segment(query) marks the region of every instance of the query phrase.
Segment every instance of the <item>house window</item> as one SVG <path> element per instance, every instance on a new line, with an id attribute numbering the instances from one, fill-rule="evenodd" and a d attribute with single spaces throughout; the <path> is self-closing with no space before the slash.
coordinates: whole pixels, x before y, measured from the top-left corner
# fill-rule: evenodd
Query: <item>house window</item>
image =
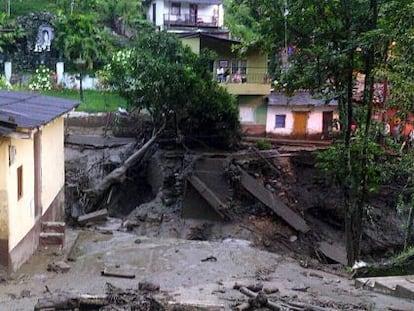
<path id="1" fill-rule="evenodd" d="M 19 166 L 17 169 L 17 197 L 19 201 L 23 196 L 23 170 L 22 166 Z"/>
<path id="2" fill-rule="evenodd" d="M 179 15 L 177 16 L 181 15 L 181 3 L 177 2 L 172 2 L 171 5 L 171 14 L 174 15 Z"/>
<path id="3" fill-rule="evenodd" d="M 238 71 L 242 74 L 246 74 L 247 72 L 247 60 L 244 60 L 234 59 L 231 61 L 232 65 L 232 74 L 234 74 L 238 72 Z"/>
<path id="4" fill-rule="evenodd" d="M 286 116 L 286 115 L 282 114 L 284 115 L 276 115 L 275 118 L 275 128 L 285 128 Z"/>

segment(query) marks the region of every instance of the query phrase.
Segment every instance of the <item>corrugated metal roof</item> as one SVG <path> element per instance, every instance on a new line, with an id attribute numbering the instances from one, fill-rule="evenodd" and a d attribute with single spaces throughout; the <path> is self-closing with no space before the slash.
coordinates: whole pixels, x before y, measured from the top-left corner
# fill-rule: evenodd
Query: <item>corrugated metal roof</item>
<path id="1" fill-rule="evenodd" d="M 19 92 L 8 91 L 0 90 L 0 120 L 4 122 L 12 124 L 20 128 L 25 128 L 32 129 L 46 124 L 71 110 L 80 104 L 79 102 L 71 100 L 47 96 L 43 96 L 37 93 Z"/>
<path id="2" fill-rule="evenodd" d="M 326 105 L 331 106 L 337 106 L 338 104 L 337 100 L 333 99 L 330 100 L 315 98 L 307 91 L 298 91 L 293 96 L 289 97 L 281 93 L 271 93 L 268 97 L 268 105 L 291 106 L 322 106 Z"/>

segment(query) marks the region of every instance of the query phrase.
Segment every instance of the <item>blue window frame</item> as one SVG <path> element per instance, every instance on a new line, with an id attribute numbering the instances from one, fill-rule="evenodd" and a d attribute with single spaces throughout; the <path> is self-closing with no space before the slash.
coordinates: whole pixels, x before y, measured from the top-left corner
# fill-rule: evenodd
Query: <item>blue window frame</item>
<path id="1" fill-rule="evenodd" d="M 275 115 L 275 128 L 285 128 L 286 116 L 285 114 L 277 114 L 279 115 Z"/>

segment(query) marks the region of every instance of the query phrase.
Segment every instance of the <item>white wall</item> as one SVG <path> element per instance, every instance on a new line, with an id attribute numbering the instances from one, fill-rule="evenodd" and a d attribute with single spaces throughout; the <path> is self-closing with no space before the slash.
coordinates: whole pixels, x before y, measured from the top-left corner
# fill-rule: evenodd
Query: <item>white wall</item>
<path id="1" fill-rule="evenodd" d="M 290 135 L 293 129 L 293 117 L 290 108 L 282 106 L 270 106 L 269 104 L 267 112 L 266 127 L 266 132 L 268 133 L 272 133 L 280 135 Z M 275 117 L 277 114 L 286 115 L 285 124 L 285 128 L 275 128 Z"/>
<path id="2" fill-rule="evenodd" d="M 10 233 L 9 238 L 9 252 L 13 249 L 29 231 L 33 226 L 35 222 L 34 207 L 34 150 L 33 139 L 18 139 L 12 138 L 10 144 L 16 147 L 16 155 L 14 163 L 8 167 L 8 173 L 9 211 L 9 229 Z M 23 169 L 23 196 L 18 200 L 17 187 L 18 180 L 17 177 L 17 170 L 20 165 Z"/>
<path id="3" fill-rule="evenodd" d="M 281 135 L 289 135 L 292 133 L 294 120 L 292 112 L 292 107 L 280 106 L 273 106 L 269 105 L 268 107 L 266 127 L 266 132 Z M 307 125 L 307 134 L 317 134 L 322 133 L 323 129 L 323 111 L 331 111 L 334 109 L 331 107 L 321 106 L 323 107 L 314 107 L 308 110 L 309 111 Z M 285 128 L 275 128 L 275 116 L 278 114 L 286 114 L 286 121 Z M 334 111 L 334 118 L 338 118 Z M 298 111 L 305 111 L 298 108 L 297 112 Z"/>
<path id="4" fill-rule="evenodd" d="M 65 73 L 64 72 L 63 77 L 61 82 L 64 84 L 65 88 L 72 89 L 79 89 L 80 85 L 80 80 L 75 78 L 80 76 L 79 75 L 70 73 Z M 84 75 L 82 81 L 82 88 L 85 89 L 96 89 L 98 84 L 98 79 L 95 77 L 91 77 L 88 75 Z"/>
<path id="5" fill-rule="evenodd" d="M 212 17 L 216 11 L 218 18 L 218 26 L 221 27 L 224 25 L 224 10 L 222 4 L 217 5 L 215 4 L 198 4 L 198 14 L 201 18 L 205 19 L 204 22 L 208 23 L 212 23 Z M 164 22 L 164 14 L 169 14 L 171 2 L 162 0 L 157 0 L 152 2 L 147 12 L 147 19 L 152 22 L 153 18 L 152 9 L 153 11 L 152 4 L 155 3 L 156 5 L 156 26 L 163 28 Z M 181 2 L 181 17 L 184 18 L 185 14 L 189 14 L 189 9 L 190 3 L 186 2 Z M 174 16 L 170 16 L 171 20 L 174 20 Z M 180 2 L 179 0 L 175 2 Z"/>
<path id="6" fill-rule="evenodd" d="M 64 126 L 63 117 L 61 117 L 48 124 L 42 129 L 41 144 L 42 151 L 41 154 L 42 176 L 42 192 L 41 196 L 43 209 L 44 214 L 64 185 Z"/>

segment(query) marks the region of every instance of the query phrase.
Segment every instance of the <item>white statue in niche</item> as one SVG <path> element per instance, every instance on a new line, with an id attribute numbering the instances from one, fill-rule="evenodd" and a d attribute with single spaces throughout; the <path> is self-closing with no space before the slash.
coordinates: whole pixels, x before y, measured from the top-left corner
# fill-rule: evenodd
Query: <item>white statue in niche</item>
<path id="1" fill-rule="evenodd" d="M 37 40 L 34 48 L 34 52 L 37 52 L 50 51 L 51 43 L 54 37 L 54 32 L 52 27 L 48 25 L 43 25 L 39 27 L 38 31 Z"/>

